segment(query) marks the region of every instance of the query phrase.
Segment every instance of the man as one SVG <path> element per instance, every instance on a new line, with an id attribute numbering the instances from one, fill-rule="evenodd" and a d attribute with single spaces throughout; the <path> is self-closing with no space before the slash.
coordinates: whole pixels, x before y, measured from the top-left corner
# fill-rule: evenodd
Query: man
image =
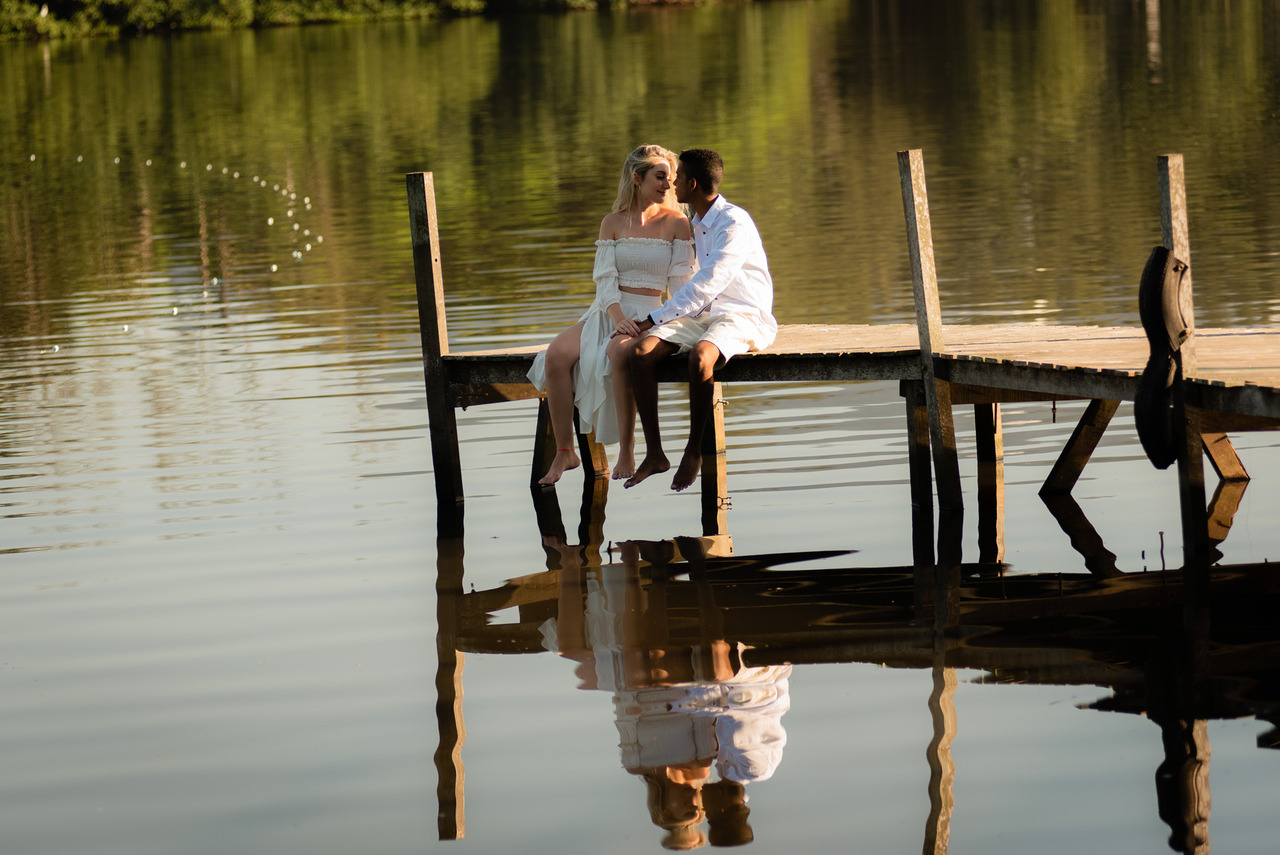
<path id="1" fill-rule="evenodd" d="M 675 182 L 676 200 L 690 206 L 699 271 L 664 304 L 638 326 L 649 333 L 638 341 L 630 358 L 631 378 L 646 445 L 646 456 L 624 487 L 631 488 L 651 475 L 667 471 L 671 466 L 663 451 L 658 421 L 657 363 L 675 352 L 689 352 L 690 431 L 685 450 L 670 488 L 681 492 L 693 483 L 701 468 L 701 442 L 713 404 L 714 370 L 738 354 L 767 347 L 775 338 L 778 326 L 772 314 L 773 286 L 761 238 L 749 214 L 717 194 L 724 171 L 720 154 L 708 149 L 692 149 L 681 152 Z"/>

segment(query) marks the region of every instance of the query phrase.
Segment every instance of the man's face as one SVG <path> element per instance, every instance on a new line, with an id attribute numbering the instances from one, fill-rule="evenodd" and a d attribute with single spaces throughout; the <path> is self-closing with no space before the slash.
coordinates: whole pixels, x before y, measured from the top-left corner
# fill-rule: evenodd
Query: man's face
<path id="1" fill-rule="evenodd" d="M 678 164 L 675 182 L 675 195 L 678 202 L 683 204 L 688 203 L 693 184 L 692 180 L 686 176 L 683 162 Z"/>

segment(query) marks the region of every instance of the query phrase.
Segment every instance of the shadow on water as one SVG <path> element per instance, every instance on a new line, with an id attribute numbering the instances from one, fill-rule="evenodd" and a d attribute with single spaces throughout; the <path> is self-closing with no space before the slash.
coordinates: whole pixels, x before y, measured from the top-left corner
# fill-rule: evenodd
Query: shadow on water
<path id="1" fill-rule="evenodd" d="M 936 564 L 789 571 L 788 565 L 851 554 L 848 550 L 735 556 L 731 534 L 603 544 L 607 479 L 586 479 L 576 537 L 568 537 L 554 487 L 531 490 L 547 568 L 489 589 L 464 591 L 463 540 L 438 539 L 438 614 L 439 832 L 442 840 L 465 836 L 461 651 L 496 654 L 552 652 L 574 662 L 579 687 L 612 692 L 622 766 L 645 782 L 650 819 L 661 829 L 663 848 L 740 845 L 754 839 L 744 788 L 774 774 L 787 743 L 782 718 L 789 709 L 788 679 L 795 664 L 866 663 L 932 671 L 932 691 L 927 702 L 933 731 L 918 736 L 927 746 L 930 809 L 922 833 L 924 852 L 947 852 L 954 801 L 957 670 L 976 669 L 989 676 L 983 682 L 1107 687 L 1111 693 L 1084 708 L 1145 716 L 1160 728 L 1164 757 L 1155 770 L 1155 809 L 1169 831 L 1168 846 L 1178 853 L 1209 851 L 1209 720 L 1255 717 L 1273 726 L 1257 738 L 1259 748 L 1280 748 L 1280 582 L 1270 564 L 1215 566 L 1208 597 L 1188 608 L 1179 571 L 1120 573 L 1078 506 L 1057 500 L 1056 516 L 1089 561 L 1090 572 L 1008 575 L 1000 562 L 961 563 L 958 515 L 940 518 Z"/>

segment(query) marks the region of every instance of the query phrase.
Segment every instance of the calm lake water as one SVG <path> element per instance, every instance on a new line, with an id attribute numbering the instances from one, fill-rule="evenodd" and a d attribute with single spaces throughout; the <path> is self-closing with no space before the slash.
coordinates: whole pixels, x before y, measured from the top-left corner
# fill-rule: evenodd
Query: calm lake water
<path id="1" fill-rule="evenodd" d="M 505 19 L 308 28 L 119 41 L 0 45 L 0 584 L 0 827 L 7 851 L 26 853 L 657 852 L 748 824 L 754 852 L 1167 852 L 1180 849 L 1156 775 L 1171 754 L 1140 690 L 1134 628 L 1009 631 L 1005 651 L 911 659 L 891 645 L 754 653 L 748 639 L 806 613 L 786 597 L 822 588 L 823 573 L 845 586 L 814 605 L 815 633 L 870 596 L 865 571 L 911 564 L 911 525 L 902 402 L 892 384 L 728 387 L 730 528 L 735 556 L 769 556 L 777 586 L 675 584 L 639 597 L 627 542 L 642 542 L 645 579 L 656 578 L 658 543 L 700 532 L 698 494 L 608 485 L 593 539 L 579 531 L 580 479 L 572 475 L 537 509 L 527 486 L 535 408 L 527 403 L 473 408 L 459 416 L 467 500 L 465 539 L 438 544 L 403 174 L 434 171 L 453 347 L 545 341 L 589 304 L 592 243 L 626 152 L 640 142 L 719 148 L 726 161 L 725 196 L 751 210 L 769 250 L 781 322 L 899 323 L 914 319 L 895 151 L 924 150 L 945 321 L 1137 324 L 1137 277 L 1160 233 L 1156 156 L 1185 155 L 1199 325 L 1280 323 L 1280 16 L 1271 3 L 1123 2 L 939 4 L 818 0 Z M 1139 574 L 1181 564 L 1176 478 L 1146 463 L 1124 406 L 1073 494 L 1120 569 Z M 1068 402 L 1004 407 L 1007 579 L 1085 575 L 1084 559 L 1036 493 L 1083 407 Z M 1209 720 L 1199 738 L 1212 745 L 1208 833 L 1216 853 L 1272 852 L 1280 766 L 1273 723 L 1243 715 Z M 471 628 L 531 654 L 463 653 L 464 785 L 462 840 L 439 842 L 436 566 L 462 570 Z M 1220 548 L 1224 565 L 1280 560 L 1280 451 L 1272 434 L 1235 440 L 1253 478 Z M 771 740 L 742 812 L 712 759 L 730 721 Z M 709 774 L 693 824 L 641 772 L 660 764 Z M 726 695 L 713 652 L 769 690 L 755 717 L 709 714 Z M 556 581 L 519 609 L 485 593 L 522 577 Z M 672 704 L 671 741 L 644 742 L 652 703 Z M 686 693 L 678 704 L 630 671 L 638 657 Z M 958 410 L 967 494 L 975 491 L 971 417 Z M 683 434 L 684 405 L 677 389 L 662 398 L 673 446 Z M 569 550 L 543 537 L 557 509 L 565 525 Z M 715 645 L 692 639 L 710 616 L 724 623 Z M 975 513 L 963 530 L 965 560 L 977 560 Z M 1274 674 L 1274 635 L 1253 648 Z"/>

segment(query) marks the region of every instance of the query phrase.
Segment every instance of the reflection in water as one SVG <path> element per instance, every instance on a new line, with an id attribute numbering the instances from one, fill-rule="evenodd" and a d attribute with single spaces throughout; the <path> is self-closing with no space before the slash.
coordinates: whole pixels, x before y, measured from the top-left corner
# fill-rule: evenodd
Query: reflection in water
<path id="1" fill-rule="evenodd" d="M 452 664 L 460 648 L 492 653 L 549 650 L 574 661 L 580 687 L 612 692 L 622 766 L 644 781 L 650 818 L 663 830 L 662 846 L 675 849 L 748 843 L 754 838 L 744 786 L 773 776 L 787 741 L 781 718 L 790 708 L 789 683 L 793 667 L 821 663 L 874 662 L 897 668 L 931 668 L 930 733 L 921 733 L 930 772 L 924 851 L 938 855 L 949 848 L 959 774 L 951 750 L 959 725 L 954 701 L 958 669 L 978 669 L 1000 682 L 1109 686 L 1113 693 L 1086 708 L 1143 715 L 1160 727 L 1164 758 L 1154 770 L 1154 811 L 1169 828 L 1168 846 L 1179 854 L 1208 852 L 1210 806 L 1208 720 L 1252 716 L 1280 722 L 1280 580 L 1268 565 L 1216 566 L 1206 601 L 1185 609 L 1180 572 L 1005 575 L 995 564 L 961 564 L 953 524 L 941 525 L 939 555 L 955 563 L 937 566 L 788 570 L 785 565 L 834 553 L 734 556 L 729 536 L 628 542 L 602 556 L 601 534 L 608 481 L 599 478 L 584 487 L 580 543 L 568 543 L 553 488 L 532 491 L 549 570 L 489 590 L 463 593 L 459 542 L 441 541 L 441 633 L 441 737 L 441 815 L 450 814 L 460 837 L 462 796 L 460 683 Z M 513 604 L 521 609 L 518 621 L 494 619 Z"/>
<path id="2" fill-rule="evenodd" d="M 780 719 L 789 708 L 789 663 L 752 667 L 743 662 L 744 645 L 723 637 L 723 623 L 705 572 L 706 543 L 701 539 L 679 538 L 674 542 L 632 542 L 620 544 L 620 562 L 585 568 L 581 550 L 551 536 L 547 544 L 562 555 L 558 615 L 541 626 L 546 648 L 578 662 L 579 688 L 612 691 L 623 768 L 645 781 L 651 820 L 666 831 L 663 847 L 684 850 L 704 845 L 736 845 L 752 840 L 743 785 L 771 777 L 780 762 L 787 737 Z M 691 644 L 674 641 L 665 595 L 678 549 L 696 591 L 698 640 Z M 710 825 L 706 834 L 700 829 L 704 819 Z"/>
<path id="3" fill-rule="evenodd" d="M 462 603 L 462 591 L 464 546 L 461 538 L 438 539 L 437 578 L 437 628 L 436 714 L 439 737 L 434 760 L 438 772 L 437 789 L 438 818 L 437 823 L 440 840 L 455 840 L 465 837 L 465 776 L 461 753 L 465 732 L 461 706 L 464 653 L 456 648 Z"/>

